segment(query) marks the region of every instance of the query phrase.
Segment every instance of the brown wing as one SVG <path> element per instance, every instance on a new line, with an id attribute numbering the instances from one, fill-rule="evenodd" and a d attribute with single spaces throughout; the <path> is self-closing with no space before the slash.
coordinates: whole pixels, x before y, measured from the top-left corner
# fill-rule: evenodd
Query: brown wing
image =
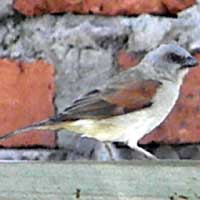
<path id="1" fill-rule="evenodd" d="M 73 105 L 65 109 L 63 113 L 60 114 L 56 117 L 51 120 L 54 121 L 60 121 L 82 119 L 98 119 L 107 118 L 113 116 L 119 115 L 133 111 L 138 110 L 142 108 L 150 106 L 153 102 L 152 103 L 152 99 L 157 90 L 160 86 L 160 82 L 152 80 L 145 80 L 141 81 L 134 81 L 124 84 L 120 85 L 120 89 L 115 87 L 107 87 L 101 91 L 99 90 L 95 90 L 87 94 L 80 99 L 76 100 Z"/>
<path id="2" fill-rule="evenodd" d="M 160 82 L 152 80 L 144 80 L 142 81 L 134 81 L 131 83 L 127 84 L 127 86 L 121 90 L 112 92 L 110 95 L 108 93 L 105 97 L 107 102 L 120 106 L 127 110 L 131 111 L 138 110 L 152 104 L 152 97 L 153 97 L 157 90 L 160 85 Z"/>

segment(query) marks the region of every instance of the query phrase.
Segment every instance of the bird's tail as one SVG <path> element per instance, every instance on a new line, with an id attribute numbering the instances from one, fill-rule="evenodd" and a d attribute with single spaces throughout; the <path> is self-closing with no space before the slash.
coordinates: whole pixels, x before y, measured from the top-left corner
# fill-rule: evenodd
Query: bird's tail
<path id="1" fill-rule="evenodd" d="M 12 132 L 10 132 L 2 136 L 0 136 L 0 141 L 2 141 L 14 136 L 28 131 L 35 130 L 57 130 L 62 129 L 61 123 L 57 123 L 56 121 L 49 119 L 45 120 L 44 120 L 22 128 L 16 130 Z"/>

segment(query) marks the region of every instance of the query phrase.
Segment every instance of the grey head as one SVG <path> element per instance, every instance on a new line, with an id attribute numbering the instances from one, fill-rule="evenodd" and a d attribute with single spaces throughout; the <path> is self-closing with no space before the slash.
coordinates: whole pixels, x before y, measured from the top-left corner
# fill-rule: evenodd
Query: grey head
<path id="1" fill-rule="evenodd" d="M 189 68 L 197 66 L 198 63 L 196 58 L 193 57 L 188 51 L 181 47 L 175 44 L 163 44 L 156 49 L 148 53 L 144 58 L 141 63 L 144 69 L 149 71 L 149 76 L 154 77 L 161 80 L 164 79 L 168 80 L 175 81 L 182 75 L 183 76 L 187 73 Z"/>

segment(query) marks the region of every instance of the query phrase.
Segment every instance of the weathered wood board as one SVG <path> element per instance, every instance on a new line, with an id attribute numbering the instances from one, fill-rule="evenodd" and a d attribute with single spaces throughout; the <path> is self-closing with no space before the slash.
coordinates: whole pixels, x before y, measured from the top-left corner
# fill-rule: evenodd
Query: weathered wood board
<path id="1" fill-rule="evenodd" d="M 0 200 L 69 200 L 73 199 L 90 200 L 164 200 L 200 200 L 200 162 L 194 161 L 169 161 L 135 161 L 127 162 L 105 163 L 99 163 L 91 161 L 80 162 L 60 162 L 56 163 L 52 162 L 46 163 L 37 162 L 31 163 L 0 163 Z"/>

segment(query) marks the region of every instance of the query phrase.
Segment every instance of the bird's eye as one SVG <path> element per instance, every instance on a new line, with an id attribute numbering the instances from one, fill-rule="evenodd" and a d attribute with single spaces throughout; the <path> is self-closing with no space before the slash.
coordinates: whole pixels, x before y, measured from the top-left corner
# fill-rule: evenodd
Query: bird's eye
<path id="1" fill-rule="evenodd" d="M 184 59 L 184 57 L 180 55 L 173 53 L 171 53 L 167 55 L 167 58 L 173 62 L 180 63 L 182 63 Z"/>

